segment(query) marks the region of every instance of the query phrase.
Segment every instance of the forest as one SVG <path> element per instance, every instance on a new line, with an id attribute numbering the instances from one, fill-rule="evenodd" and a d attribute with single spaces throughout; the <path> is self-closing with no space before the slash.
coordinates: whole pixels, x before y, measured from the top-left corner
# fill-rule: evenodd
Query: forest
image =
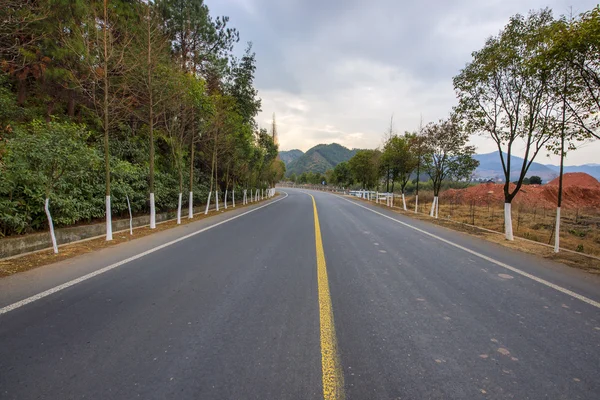
<path id="1" fill-rule="evenodd" d="M 150 214 L 150 225 L 154 228 L 156 212 L 177 209 L 180 218 L 182 207 L 188 206 L 191 219 L 193 204 L 206 203 L 214 191 L 242 196 L 242 190 L 272 187 L 285 174 L 285 165 L 277 159 L 278 146 L 267 129 L 259 129 L 256 118 L 262 104 L 254 85 L 256 58 L 251 42 L 240 44 L 241 33 L 232 25 L 227 16 L 213 16 L 202 0 L 0 0 L 2 12 L 0 23 L 0 237 L 48 229 L 50 223 L 62 226 L 106 220 L 106 240 L 112 239 L 111 218 L 135 214 Z"/>

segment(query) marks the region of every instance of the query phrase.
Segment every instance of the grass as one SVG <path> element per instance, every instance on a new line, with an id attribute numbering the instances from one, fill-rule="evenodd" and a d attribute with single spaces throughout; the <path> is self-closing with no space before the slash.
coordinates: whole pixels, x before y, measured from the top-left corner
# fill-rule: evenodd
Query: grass
<path id="1" fill-rule="evenodd" d="M 159 232 L 202 220 L 215 215 L 214 210 L 205 215 L 204 213 L 196 214 L 192 220 L 186 217 L 181 219 L 181 224 L 177 225 L 176 220 L 172 220 L 157 224 L 155 229 L 150 229 L 148 226 L 144 227 L 134 228 L 132 236 L 128 231 L 114 233 L 112 242 L 106 241 L 103 237 L 69 244 L 59 247 L 59 253 L 55 254 L 49 249 L 25 255 L 15 258 L 0 260 L 0 278 L 46 265 L 62 261 L 84 254 L 125 243 L 134 240 Z M 219 213 L 227 212 L 263 202 L 269 199 L 266 199 L 245 205 L 236 205 L 236 208 L 230 207 L 226 209 L 221 208 Z"/>

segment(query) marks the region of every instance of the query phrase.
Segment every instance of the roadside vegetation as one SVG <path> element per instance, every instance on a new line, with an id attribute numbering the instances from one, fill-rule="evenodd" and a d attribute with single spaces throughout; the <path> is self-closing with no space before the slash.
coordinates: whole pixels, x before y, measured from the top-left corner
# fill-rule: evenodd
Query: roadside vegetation
<path id="1" fill-rule="evenodd" d="M 255 119 L 262 105 L 254 84 L 256 60 L 251 43 L 240 45 L 240 34 L 226 16 L 213 17 L 202 0 L 158 0 L 151 2 L 140 0 L 0 0 L 1 15 L 0 20 L 0 237 L 51 229 L 53 225 L 64 226 L 102 220 L 106 222 L 106 240 L 112 240 L 111 218 L 150 213 L 150 228 L 156 228 L 156 212 L 177 209 L 179 223 L 183 214 L 192 219 L 192 205 L 235 195 L 241 204 L 243 191 L 270 188 L 285 174 L 285 166 L 277 157 L 278 149 L 274 133 L 258 127 Z"/>

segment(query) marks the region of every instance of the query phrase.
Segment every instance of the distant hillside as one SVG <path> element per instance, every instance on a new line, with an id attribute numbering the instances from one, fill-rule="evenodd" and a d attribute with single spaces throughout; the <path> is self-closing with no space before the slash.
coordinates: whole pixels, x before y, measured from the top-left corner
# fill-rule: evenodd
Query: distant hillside
<path id="1" fill-rule="evenodd" d="M 564 166 L 564 173 L 579 172 L 587 173 L 600 181 L 600 164 L 582 164 L 584 165 L 570 166 Z M 550 164 L 546 164 L 546 166 L 554 171 L 558 176 L 559 170 L 559 166 Z"/>
<path id="2" fill-rule="evenodd" d="M 330 144 L 320 144 L 310 149 L 305 153 L 287 165 L 287 175 L 295 174 L 298 175 L 307 172 L 323 173 L 328 170 L 333 168 L 341 162 L 349 160 L 358 150 L 358 149 L 351 150 L 336 143 Z"/>
<path id="3" fill-rule="evenodd" d="M 300 157 L 304 154 L 301 150 L 295 149 L 291 149 L 293 150 L 285 151 L 279 151 L 279 156 L 286 166 L 286 167 L 292 162 Z"/>
<path id="4" fill-rule="evenodd" d="M 483 154 L 478 154 L 473 157 L 481 163 L 475 171 L 474 178 L 485 179 L 504 180 L 504 174 L 499 154 L 496 151 L 491 153 Z M 535 175 L 541 177 L 544 183 L 550 181 L 559 175 L 558 173 L 548 166 L 534 162 L 531 165 L 526 175 L 528 177 Z M 511 160 L 511 180 L 514 180 L 518 178 L 523 159 L 512 155 Z"/>

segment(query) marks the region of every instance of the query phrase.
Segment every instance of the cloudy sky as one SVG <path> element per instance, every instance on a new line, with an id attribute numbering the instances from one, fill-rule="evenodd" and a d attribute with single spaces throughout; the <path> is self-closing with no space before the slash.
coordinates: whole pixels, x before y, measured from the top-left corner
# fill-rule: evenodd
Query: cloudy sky
<path id="1" fill-rule="evenodd" d="M 206 0 L 212 15 L 228 15 L 232 25 L 239 29 L 242 42 L 252 41 L 257 55 L 257 71 L 256 82 L 263 109 L 258 121 L 262 127 L 269 127 L 273 112 L 276 116 L 281 150 L 297 148 L 304 151 L 317 144 L 336 142 L 351 148 L 374 148 L 381 145 L 383 132 L 387 129 L 393 114 L 395 131 L 416 130 L 422 116 L 424 123 L 446 117 L 456 101 L 451 79 L 469 61 L 471 52 L 482 47 L 486 38 L 497 33 L 507 22 L 511 15 L 549 6 L 556 15 L 582 12 L 592 8 L 598 3 L 590 0 L 350 0 Z M 600 143 L 591 143 L 568 156 L 567 164 L 600 163 Z M 494 144 L 482 137 L 474 137 L 473 142 L 481 153 L 494 151 Z M 557 162 L 556 158 L 544 159 L 540 157 L 539 162 Z M 240 43 L 240 52 L 246 44 Z"/>

